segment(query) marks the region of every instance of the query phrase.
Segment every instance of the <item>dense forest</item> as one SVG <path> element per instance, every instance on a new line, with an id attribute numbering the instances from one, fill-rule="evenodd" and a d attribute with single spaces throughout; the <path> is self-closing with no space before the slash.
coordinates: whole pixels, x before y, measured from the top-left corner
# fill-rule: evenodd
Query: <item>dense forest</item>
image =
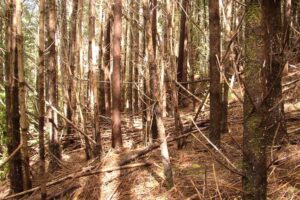
<path id="1" fill-rule="evenodd" d="M 123 199 L 187 199 L 228 199 L 261 200 L 268 199 L 293 200 L 300 199 L 300 0 L 105 0 L 0 0 L 0 199 Z"/>

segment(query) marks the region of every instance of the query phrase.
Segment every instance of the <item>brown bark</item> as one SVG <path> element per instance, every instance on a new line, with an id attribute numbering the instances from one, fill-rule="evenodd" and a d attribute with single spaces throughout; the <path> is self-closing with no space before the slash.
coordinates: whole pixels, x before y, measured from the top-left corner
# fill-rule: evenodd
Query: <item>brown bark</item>
<path id="1" fill-rule="evenodd" d="M 39 124 L 38 128 L 39 134 L 39 156 L 40 162 L 39 171 L 41 179 L 41 198 L 42 200 L 46 199 L 47 193 L 46 195 L 45 182 L 46 182 L 45 177 L 46 168 L 45 167 L 45 143 L 44 139 L 45 131 L 44 132 L 45 124 L 45 57 L 44 53 L 45 49 L 45 0 L 40 0 L 39 3 L 39 13 L 40 11 L 39 18 L 39 49 L 38 54 L 39 52 L 39 60 L 38 81 L 38 94 L 39 102 L 38 100 L 39 116 Z"/>
<path id="2" fill-rule="evenodd" d="M 134 37 L 137 38 L 133 40 L 134 57 L 133 64 L 133 82 L 136 84 L 133 84 L 133 104 L 134 112 L 138 112 L 139 110 L 139 103 L 138 99 L 139 99 L 138 95 L 139 95 L 138 91 L 138 87 L 139 67 L 139 51 L 140 47 L 139 40 L 139 29 L 138 24 L 140 19 L 139 18 L 139 6 L 137 2 L 135 0 L 133 3 L 133 9 L 134 15 L 133 13 L 134 18 L 133 29 L 133 33 L 135 33 Z"/>
<path id="3" fill-rule="evenodd" d="M 155 119 L 157 126 L 158 135 L 161 142 L 160 148 L 161 150 L 162 161 L 164 169 L 164 173 L 166 181 L 167 188 L 169 189 L 173 187 L 173 178 L 171 165 L 169 155 L 166 136 L 165 129 L 162 119 L 162 106 L 161 95 L 159 91 L 159 71 L 158 66 L 155 59 L 155 49 L 154 51 L 156 36 L 156 28 L 152 27 L 156 25 L 156 12 L 155 14 L 156 6 L 156 0 L 154 0 L 152 7 L 152 12 L 150 12 L 149 6 L 144 2 L 147 8 L 149 14 L 147 16 L 146 20 L 150 18 L 150 23 L 146 26 L 147 40 L 148 38 L 147 45 L 147 49 L 149 61 L 150 77 L 151 94 L 154 99 L 154 109 L 153 111 L 156 115 Z"/>
<path id="4" fill-rule="evenodd" d="M 122 140 L 121 125 L 120 110 L 120 106 L 121 86 L 120 79 L 121 57 L 121 41 L 122 19 L 122 0 L 115 0 L 114 9 L 113 8 L 114 16 L 114 21 L 113 30 L 114 34 L 113 39 L 113 62 L 112 85 L 112 147 L 115 148 L 122 148 L 123 145 Z"/>
<path id="5" fill-rule="evenodd" d="M 220 57 L 220 24 L 219 5 L 219 1 L 209 1 L 209 38 L 210 54 L 209 58 L 210 90 L 210 129 L 209 138 L 215 145 L 219 146 L 220 142 L 221 114 L 220 115 L 221 107 L 221 93 L 220 76 L 218 63 L 217 59 L 221 58 Z"/>
<path id="6" fill-rule="evenodd" d="M 99 76 L 99 80 L 101 81 L 99 85 L 99 109 L 100 109 L 99 111 L 101 115 L 105 115 L 105 84 L 103 81 L 105 81 L 105 74 L 103 62 L 103 36 L 104 32 L 103 27 L 103 17 L 101 16 L 100 22 L 100 26 L 99 43 L 99 58 L 98 62 Z"/>
<path id="7" fill-rule="evenodd" d="M 167 0 L 166 5 L 167 17 L 166 38 L 165 42 L 166 42 L 165 56 L 168 60 L 169 65 L 167 73 L 169 77 L 170 82 L 171 94 L 171 99 L 173 107 L 174 112 L 175 128 L 178 135 L 182 133 L 183 129 L 183 126 L 181 120 L 179 109 L 178 97 L 178 93 L 176 85 L 176 81 L 175 81 L 177 77 L 176 74 L 176 65 L 174 48 L 171 39 L 173 34 L 172 31 L 173 31 L 172 27 L 172 9 L 173 5 L 170 0 Z M 180 149 L 183 147 L 184 143 L 184 139 L 180 139 L 177 143 L 178 148 Z"/>
<path id="8" fill-rule="evenodd" d="M 32 185 L 30 174 L 30 170 L 28 150 L 28 137 L 29 125 L 28 118 L 26 112 L 27 108 L 26 107 L 26 89 L 25 80 L 24 57 L 24 43 L 22 27 L 22 5 L 21 1 L 17 1 L 16 9 L 17 11 L 16 16 L 17 14 L 17 33 L 16 37 L 17 51 L 18 73 L 19 96 L 20 123 L 21 133 L 21 139 L 22 147 L 21 151 L 22 155 L 23 173 L 23 186 L 24 190 L 31 189 Z"/>
<path id="9" fill-rule="evenodd" d="M 6 110 L 6 126 L 7 134 L 8 142 L 7 140 L 8 155 L 12 154 L 15 149 L 20 145 L 20 126 L 19 103 L 18 97 L 19 95 L 18 82 L 16 78 L 18 75 L 18 56 L 16 40 L 17 32 L 17 5 L 19 0 L 6 0 L 6 17 L 7 21 L 6 28 L 6 43 L 5 66 L 5 76 Z M 15 193 L 23 191 L 23 182 L 22 159 L 21 153 L 19 150 L 15 155 L 9 162 L 9 173 L 10 185 L 11 191 Z"/>
<path id="10" fill-rule="evenodd" d="M 46 24 L 47 30 L 47 47 L 49 50 L 47 57 L 47 81 L 48 101 L 50 105 L 57 108 L 58 104 L 57 77 L 57 72 L 56 49 L 56 4 L 55 0 L 51 0 L 47 2 L 48 4 L 47 18 L 48 20 Z M 58 135 L 58 131 L 56 127 L 58 123 L 57 114 L 51 107 L 48 107 L 47 110 L 48 125 L 49 131 L 49 150 L 56 158 L 61 159 L 61 153 L 59 140 Z M 55 169 L 59 167 L 55 158 L 51 157 L 49 165 L 51 169 Z"/>
<path id="11" fill-rule="evenodd" d="M 111 81 L 110 76 L 110 62 L 111 44 L 111 19 L 112 17 L 110 12 L 108 11 L 107 10 L 106 25 L 104 39 L 104 67 L 105 85 L 105 105 L 106 113 L 109 117 L 111 113 L 111 89 L 110 85 Z"/>
<path id="12" fill-rule="evenodd" d="M 185 52 L 186 52 L 187 34 L 186 30 L 187 24 L 186 20 L 188 0 L 182 0 L 180 8 L 181 8 L 180 28 L 179 48 L 178 50 L 179 54 L 178 57 L 177 76 L 177 81 L 180 82 L 186 82 L 187 80 L 187 72 L 186 57 Z M 179 96 L 179 100 L 181 101 L 184 99 L 183 98 L 180 94 Z M 179 90 L 179 93 L 182 93 L 182 90 Z"/>
<path id="13" fill-rule="evenodd" d="M 88 93 L 89 103 L 88 102 L 93 128 L 93 133 L 94 139 L 97 143 L 97 144 L 94 148 L 94 154 L 95 156 L 99 156 L 101 152 L 101 137 L 100 133 L 99 114 L 99 106 L 97 89 L 96 74 L 96 65 L 95 54 L 93 53 L 95 46 L 95 10 L 94 6 L 95 2 L 94 0 L 89 0 L 89 36 L 88 53 L 89 75 L 89 89 Z"/>
<path id="14" fill-rule="evenodd" d="M 128 81 L 129 83 L 127 89 L 128 97 L 127 95 L 128 105 L 128 110 L 129 112 L 133 112 L 133 86 L 134 88 L 133 79 L 133 75 L 134 69 L 133 71 L 134 65 L 133 60 L 134 54 L 133 56 L 134 50 L 134 41 L 137 39 L 132 39 L 135 37 L 132 35 L 136 35 L 136 32 L 134 32 L 133 21 L 131 20 L 129 24 L 129 36 L 128 40 L 129 44 L 128 59 Z M 130 6 L 130 11 L 129 15 L 132 16 L 133 16 L 133 1 L 131 1 Z"/>
<path id="15" fill-rule="evenodd" d="M 282 44 L 281 39 L 283 34 L 287 34 L 282 32 L 281 7 L 281 2 L 278 0 L 275 1 L 265 1 L 262 3 L 263 17 L 264 39 L 264 55 L 266 63 L 264 70 L 264 75 L 266 79 L 266 83 L 265 100 L 264 102 L 268 110 L 268 115 L 265 126 L 266 126 L 269 133 L 267 137 L 267 144 L 271 145 L 273 142 L 278 143 L 287 132 L 286 127 L 284 109 L 284 102 L 282 92 L 282 85 L 281 80 L 282 76 L 282 72 L 284 68 L 283 60 L 283 56 L 281 52 Z"/>
<path id="16" fill-rule="evenodd" d="M 151 11 L 150 20 L 150 24 L 147 26 L 149 27 L 151 31 L 147 32 L 148 31 L 146 28 L 146 30 L 148 37 L 148 44 L 147 42 L 148 48 L 147 48 L 149 56 L 153 56 L 153 60 L 156 61 L 156 47 L 157 41 L 156 43 L 157 25 L 157 0 L 150 0 L 150 13 Z M 158 127 L 156 117 L 156 113 L 154 107 L 152 108 L 154 109 L 151 108 L 152 113 L 151 114 L 152 118 L 151 125 L 150 131 L 151 129 L 151 135 L 149 138 L 151 144 L 154 140 L 158 139 L 159 134 L 158 131 Z M 149 76 L 147 77 L 150 77 L 150 89 L 149 95 L 154 95 L 151 93 L 155 90 L 154 88 L 154 84 L 151 83 L 152 78 L 150 74 L 154 74 L 150 71 L 154 69 L 151 68 L 152 65 L 150 63 L 149 68 Z M 152 47 L 150 50 L 149 45 L 152 45 Z M 149 57 L 149 63 L 151 62 Z"/>
<path id="17" fill-rule="evenodd" d="M 61 80 L 62 84 L 63 82 L 62 88 L 63 104 L 64 110 L 67 110 L 68 106 L 68 86 L 69 72 L 69 68 L 68 51 L 69 53 L 68 43 L 67 24 L 67 0 L 61 0 L 60 7 L 60 18 L 61 22 L 60 27 L 60 62 Z M 64 114 L 67 115 L 67 113 Z"/>

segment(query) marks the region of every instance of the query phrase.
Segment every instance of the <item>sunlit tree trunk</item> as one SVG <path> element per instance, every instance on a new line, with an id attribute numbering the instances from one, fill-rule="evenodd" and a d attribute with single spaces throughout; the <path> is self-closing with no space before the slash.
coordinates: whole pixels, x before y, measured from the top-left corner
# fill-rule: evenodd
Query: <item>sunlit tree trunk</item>
<path id="1" fill-rule="evenodd" d="M 57 163 L 57 159 L 61 159 L 61 153 L 60 144 L 58 136 L 58 132 L 57 127 L 58 123 L 57 114 L 51 107 L 52 106 L 56 108 L 58 107 L 57 74 L 56 46 L 56 30 L 57 26 L 56 21 L 56 4 L 55 0 L 51 0 L 47 2 L 48 4 L 48 10 L 47 12 L 48 16 L 47 18 L 48 20 L 46 24 L 47 30 L 47 47 L 48 51 L 47 60 L 47 83 L 48 101 L 51 106 L 48 106 L 47 111 L 49 134 L 49 152 L 51 153 L 50 158 L 50 165 L 49 163 L 51 169 L 55 169 L 59 167 Z"/>
<path id="2" fill-rule="evenodd" d="M 111 44 L 111 22 L 112 18 L 111 14 L 107 9 L 106 14 L 106 23 L 104 39 L 104 67 L 105 85 L 105 105 L 106 113 L 109 117 L 111 113 L 111 89 L 110 84 L 111 86 L 110 71 L 110 62 Z"/>
<path id="3" fill-rule="evenodd" d="M 26 89 L 25 80 L 24 57 L 24 41 L 22 27 L 22 4 L 21 0 L 17 2 L 16 8 L 17 12 L 17 34 L 16 39 L 17 49 L 18 71 L 19 96 L 20 122 L 21 134 L 22 152 L 23 176 L 24 180 L 23 184 L 24 190 L 31 189 L 32 185 L 30 174 L 30 170 L 28 150 L 28 136 L 29 126 L 28 117 L 26 111 L 27 110 L 26 105 Z"/>
<path id="4" fill-rule="evenodd" d="M 150 20 L 150 23 L 146 26 L 147 41 L 148 39 L 147 46 L 148 56 L 149 60 L 150 78 L 151 93 L 154 100 L 154 111 L 152 111 L 156 114 L 155 121 L 156 119 L 157 129 L 158 133 L 161 144 L 160 146 L 163 166 L 164 168 L 164 174 L 166 182 L 167 188 L 169 189 L 173 187 L 173 178 L 171 165 L 169 155 L 168 147 L 166 137 L 165 129 L 162 118 L 162 105 L 161 94 L 159 90 L 159 71 L 158 66 L 155 59 L 155 52 L 154 47 L 156 46 L 154 41 L 156 40 L 156 29 L 152 26 L 156 26 L 153 14 L 154 14 L 154 10 L 150 11 L 149 3 L 144 1 L 144 3 L 148 9 L 148 15 L 146 15 L 146 19 Z M 156 2 L 155 0 L 152 2 L 155 9 Z"/>
<path id="5" fill-rule="evenodd" d="M 88 94 L 89 104 L 88 102 L 93 128 L 93 132 L 94 140 L 96 141 L 97 145 L 95 145 L 94 150 L 93 149 L 95 157 L 96 156 L 100 155 L 101 149 L 101 138 L 100 134 L 99 113 L 99 106 L 97 89 L 96 74 L 96 60 L 94 50 L 95 52 L 95 10 L 94 6 L 95 2 L 94 0 L 89 0 L 89 39 L 88 50 L 89 78 L 89 83 Z"/>
<path id="6" fill-rule="evenodd" d="M 113 62 L 112 85 L 112 147 L 115 148 L 122 148 L 123 146 L 122 140 L 121 125 L 120 107 L 121 87 L 120 77 L 121 59 L 121 41 L 122 19 L 122 0 L 114 0 L 114 7 L 113 11 L 114 13 L 114 17 L 113 34 L 114 32 L 113 41 Z"/>
<path id="7" fill-rule="evenodd" d="M 183 129 L 183 126 L 181 120 L 179 109 L 178 97 L 178 93 L 175 80 L 176 81 L 177 75 L 176 77 L 177 72 L 176 65 L 176 60 L 172 39 L 173 35 L 172 30 L 173 32 L 172 19 L 172 15 L 173 3 L 169 0 L 166 1 L 167 14 L 166 41 L 166 48 L 165 57 L 167 58 L 169 66 L 168 69 L 167 73 L 169 77 L 171 88 L 171 99 L 173 107 L 174 112 L 175 126 L 176 131 L 179 135 Z M 179 140 L 177 144 L 180 150 L 183 146 L 184 140 Z"/>

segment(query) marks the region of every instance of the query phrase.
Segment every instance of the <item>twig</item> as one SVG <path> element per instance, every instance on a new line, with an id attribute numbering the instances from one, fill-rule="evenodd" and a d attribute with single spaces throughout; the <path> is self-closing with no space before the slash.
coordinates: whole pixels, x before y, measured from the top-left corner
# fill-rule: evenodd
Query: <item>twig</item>
<path id="1" fill-rule="evenodd" d="M 12 158 L 14 157 L 17 152 L 21 149 L 22 145 L 22 143 L 20 143 L 18 147 L 3 161 L 0 165 L 0 169 Z"/>
<path id="2" fill-rule="evenodd" d="M 53 200 L 63 196 L 67 193 L 81 187 L 81 185 L 77 184 L 75 185 L 73 185 L 64 190 L 59 192 L 59 193 L 52 195 L 51 196 L 46 199 L 48 200 Z"/>
<path id="3" fill-rule="evenodd" d="M 200 99 L 187 89 L 183 86 L 181 86 L 183 85 L 176 81 L 174 82 L 181 88 L 195 99 L 200 102 L 201 102 L 201 99 Z"/>
<path id="4" fill-rule="evenodd" d="M 206 141 L 220 154 L 231 166 L 232 167 L 237 170 L 237 169 L 233 163 L 222 153 L 220 149 L 213 144 L 203 133 L 197 126 L 194 121 L 193 119 L 192 121 L 193 123 L 196 127 L 199 132 Z M 199 139 L 195 136 L 193 136 L 197 138 L 198 141 Z"/>
<path id="5" fill-rule="evenodd" d="M 80 133 L 86 137 L 88 137 L 86 138 L 94 144 L 97 145 L 97 144 L 90 136 L 85 133 L 75 125 L 61 113 L 53 106 L 48 102 L 46 100 L 46 104 L 61 117 L 69 124 Z"/>
<path id="6" fill-rule="evenodd" d="M 214 177 L 217 191 L 220 199 L 222 200 L 221 194 L 219 188 L 219 186 L 217 180 L 215 168 L 214 164 L 212 165 Z"/>
<path id="7" fill-rule="evenodd" d="M 107 200 L 111 200 L 116 192 L 120 186 L 122 182 L 118 183 L 118 184 L 110 195 L 107 199 Z"/>

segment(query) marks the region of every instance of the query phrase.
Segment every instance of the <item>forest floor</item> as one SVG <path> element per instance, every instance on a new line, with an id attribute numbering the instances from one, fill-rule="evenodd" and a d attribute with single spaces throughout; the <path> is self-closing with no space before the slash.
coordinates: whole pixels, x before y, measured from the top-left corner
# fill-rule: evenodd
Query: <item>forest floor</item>
<path id="1" fill-rule="evenodd" d="M 123 135 L 125 146 L 124 152 L 115 152 L 109 148 L 110 144 L 110 123 L 103 124 L 104 154 L 100 162 L 96 160 L 86 161 L 83 148 L 64 152 L 60 170 L 53 173 L 48 173 L 48 182 L 54 182 L 62 178 L 63 182 L 47 187 L 48 199 L 103 199 L 110 200 L 115 199 L 126 200 L 131 199 L 135 200 L 158 199 L 241 199 L 242 194 L 241 181 L 241 176 L 227 169 L 236 168 L 239 172 L 242 167 L 242 147 L 243 119 L 242 104 L 234 99 L 229 106 L 229 133 L 222 135 L 221 150 L 224 156 L 204 146 L 208 144 L 200 132 L 196 131 L 187 138 L 188 144 L 183 150 L 177 150 L 176 143 L 169 143 L 169 148 L 174 178 L 175 187 L 167 192 L 163 179 L 163 171 L 159 148 L 154 150 L 126 165 L 131 168 L 118 170 L 115 165 L 125 155 L 142 148 L 141 137 L 142 133 L 141 120 L 138 116 L 130 116 L 123 115 Z M 300 98 L 300 70 L 293 69 L 284 79 L 284 87 L 285 107 L 288 131 L 287 143 L 281 148 L 273 148 L 272 153 L 269 149 L 270 157 L 268 175 L 268 199 L 296 200 L 300 198 Z M 183 122 L 187 128 L 191 123 L 190 118 L 195 116 L 192 108 L 181 110 Z M 172 118 L 165 117 L 166 131 L 171 138 L 175 132 Z M 36 190 L 29 194 L 22 196 L 22 199 L 39 199 L 40 190 Z M 8 184 L 3 182 L 0 186 L 0 199 L 8 194 Z M 207 106 L 197 121 L 207 122 L 208 116 Z M 33 172 L 34 186 L 40 185 L 40 178 Z M 203 123 L 202 132 L 207 135 L 208 123 Z M 38 169 L 37 163 L 32 169 Z M 103 172 L 108 168 L 112 172 Z"/>

